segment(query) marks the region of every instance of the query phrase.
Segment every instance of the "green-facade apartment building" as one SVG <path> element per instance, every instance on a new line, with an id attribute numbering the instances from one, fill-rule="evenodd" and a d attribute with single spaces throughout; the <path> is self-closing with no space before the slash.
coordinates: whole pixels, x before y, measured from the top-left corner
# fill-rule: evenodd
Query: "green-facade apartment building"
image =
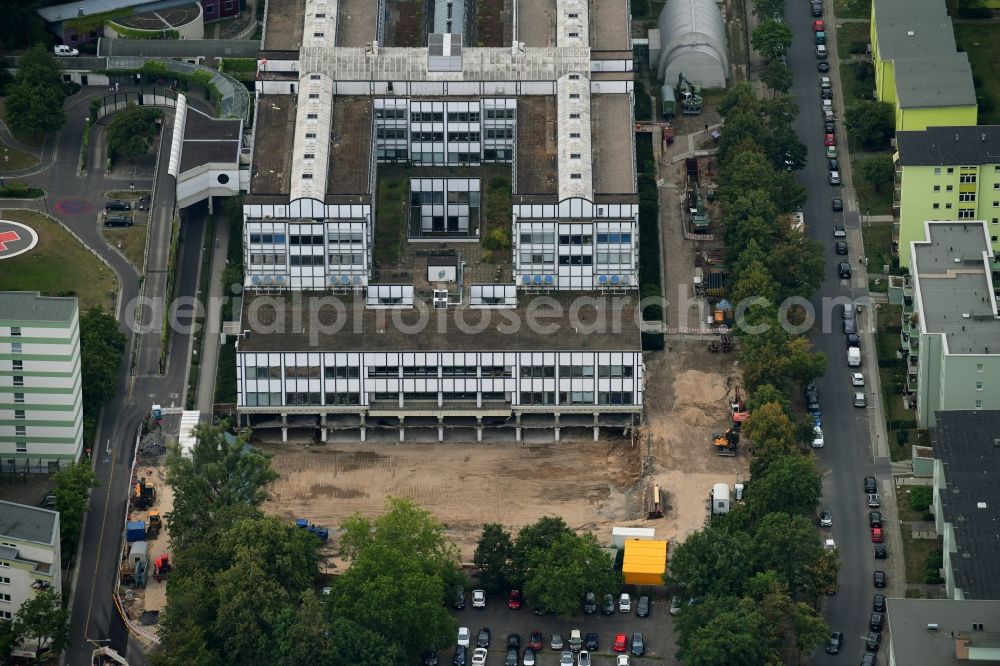
<path id="1" fill-rule="evenodd" d="M 79 459 L 82 452 L 82 401 L 78 303 L 74 297 L 42 297 L 36 292 L 0 292 L 0 468 L 44 472 Z"/>
<path id="2" fill-rule="evenodd" d="M 1000 322 L 997 305 L 997 266 L 988 234 L 989 223 L 971 220 L 967 222 L 926 222 L 924 238 L 910 244 L 911 285 L 905 301 L 901 337 L 902 348 L 907 355 L 908 389 L 916 394 L 916 415 L 920 427 L 935 427 L 935 412 L 943 410 L 1000 410 Z"/>

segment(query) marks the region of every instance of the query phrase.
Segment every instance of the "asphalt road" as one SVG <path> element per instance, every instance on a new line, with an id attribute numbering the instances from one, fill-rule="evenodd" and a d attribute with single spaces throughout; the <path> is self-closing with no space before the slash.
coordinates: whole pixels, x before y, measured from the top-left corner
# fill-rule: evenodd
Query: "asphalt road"
<path id="1" fill-rule="evenodd" d="M 127 500 L 130 471 L 137 427 L 154 402 L 168 406 L 182 406 L 191 336 L 185 328 L 176 328 L 170 337 L 171 360 L 164 375 L 159 374 L 161 316 L 155 308 L 143 311 L 144 334 L 133 333 L 134 311 L 128 306 L 140 296 L 140 280 L 134 268 L 122 256 L 103 242 L 95 219 L 103 204 L 105 191 L 127 188 L 132 180 L 138 190 L 150 190 L 152 172 L 107 177 L 100 167 L 77 173 L 83 126 L 91 98 L 104 94 L 103 88 L 87 88 L 67 101 L 67 124 L 54 140 L 53 152 L 44 155 L 40 172 L 23 180 L 47 191 L 41 207 L 62 222 L 113 268 L 122 283 L 117 315 L 126 328 L 130 347 L 137 342 L 136 375 L 131 375 L 128 356 L 123 361 L 117 394 L 103 412 L 94 453 L 94 468 L 100 485 L 92 493 L 79 554 L 70 574 L 74 583 L 71 612 L 71 647 L 66 651 L 64 664 L 89 664 L 94 641 L 112 645 L 135 666 L 146 663 L 143 656 L 128 646 L 128 636 L 112 602 Z M 168 112 L 163 129 L 151 226 L 146 282 L 146 298 L 164 293 L 171 219 L 174 213 L 174 185 L 166 171 L 172 122 Z M 195 295 L 203 232 L 209 216 L 204 205 L 190 208 L 182 218 L 181 247 L 177 273 L 177 296 Z M 103 144 L 100 127 L 91 139 L 91 165 L 103 165 Z M 178 317 L 179 323 L 188 323 L 188 317 Z"/>
<path id="2" fill-rule="evenodd" d="M 800 0 L 786 4 L 786 15 L 794 37 L 788 61 L 794 76 L 792 94 L 797 97 L 801 111 L 793 126 L 808 150 L 808 162 L 796 177 L 808 189 L 809 198 L 803 208 L 808 235 L 825 243 L 826 278 L 813 300 L 818 322 L 811 337 L 816 349 L 828 355 L 827 373 L 817 381 L 826 446 L 816 452 L 824 471 L 824 506 L 833 512 L 833 527 L 827 531 L 838 546 L 842 561 L 836 594 L 826 598 L 823 611 L 831 630 L 845 633 L 845 647 L 840 655 L 830 656 L 821 647 L 812 659 L 816 663 L 860 663 L 874 592 L 872 575 L 877 566 L 869 536 L 863 478 L 878 473 L 880 480 L 890 479 L 889 459 L 874 460 L 870 419 L 877 376 L 872 373 L 872 338 L 867 328 L 862 340 L 869 409 L 854 408 L 850 369 L 846 363 L 846 341 L 841 328 L 841 317 L 832 299 L 845 297 L 862 298 L 868 296 L 866 274 L 861 263 L 860 215 L 847 187 L 829 186 L 820 104 L 819 79 L 809 3 Z M 837 264 L 845 258 L 834 254 L 833 225 L 847 225 L 852 279 L 842 281 L 837 274 Z M 837 113 L 837 135 L 843 183 L 850 183 L 850 171 L 843 166 L 847 159 L 841 107 Z M 833 196 L 844 198 L 845 213 L 833 213 L 830 202 Z M 825 18 L 829 23 L 831 2 L 827 0 Z M 835 53 L 830 54 L 831 70 L 836 69 Z M 867 310 L 858 322 L 867 325 Z M 835 88 L 840 79 L 833 78 Z M 835 71 L 825 75 L 836 77 Z"/>

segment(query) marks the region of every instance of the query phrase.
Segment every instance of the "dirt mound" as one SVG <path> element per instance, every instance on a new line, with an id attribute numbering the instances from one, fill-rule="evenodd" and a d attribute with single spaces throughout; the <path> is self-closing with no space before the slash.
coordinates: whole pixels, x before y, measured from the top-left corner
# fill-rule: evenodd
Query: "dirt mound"
<path id="1" fill-rule="evenodd" d="M 715 426 L 718 422 L 718 418 L 711 415 L 697 406 L 690 405 L 680 408 L 678 415 L 681 421 L 686 424 L 693 427 L 705 427 L 707 428 Z"/>
<path id="2" fill-rule="evenodd" d="M 674 392 L 678 405 L 715 403 L 726 400 L 729 390 L 724 376 L 714 373 L 710 374 L 696 370 L 686 370 L 675 377 L 674 384 Z"/>

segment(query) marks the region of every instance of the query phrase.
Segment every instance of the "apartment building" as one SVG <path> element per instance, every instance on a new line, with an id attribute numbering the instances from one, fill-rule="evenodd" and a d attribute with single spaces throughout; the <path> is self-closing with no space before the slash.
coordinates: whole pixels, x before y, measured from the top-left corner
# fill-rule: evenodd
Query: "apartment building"
<path id="1" fill-rule="evenodd" d="M 259 71 L 249 194 L 244 198 L 246 282 L 237 352 L 238 408 L 242 422 L 256 429 L 300 430 L 323 439 L 455 439 L 597 437 L 602 428 L 625 432 L 641 414 L 643 370 L 638 300 L 638 213 L 632 107 L 632 61 L 628 1 L 554 0 L 511 6 L 500 21 L 484 25 L 460 0 L 435 2 L 430 23 L 387 11 L 385 1 L 273 0 L 268 6 Z"/>
<path id="2" fill-rule="evenodd" d="M 76 298 L 40 296 L 37 292 L 0 292 L 0 463 L 4 468 L 36 472 L 52 471 L 62 464 L 78 460 L 82 452 L 82 402 L 78 304 Z"/>
<path id="3" fill-rule="evenodd" d="M 971 663 L 996 664 L 1000 657 L 1000 600 L 969 600 L 890 598 L 886 600 L 888 624 L 882 647 L 887 666 L 908 666 L 912 664 L 924 666 L 962 666 Z"/>
<path id="4" fill-rule="evenodd" d="M 894 105 L 896 113 L 896 130 L 918 131 L 931 126 L 968 126 L 976 124 L 978 108 L 968 55 L 957 51 L 952 24 L 944 0 L 929 0 L 914 4 L 909 0 L 872 0 L 870 41 L 874 68 L 877 99 Z"/>
<path id="5" fill-rule="evenodd" d="M 34 596 L 37 590 L 51 589 L 61 596 L 61 565 L 59 512 L 5 501 L 0 501 L 0 619 L 11 620 L 23 603 Z"/>
<path id="6" fill-rule="evenodd" d="M 911 385 L 916 389 L 917 420 L 921 427 L 935 427 L 935 413 L 942 411 L 1000 410 L 1000 329 L 997 309 L 998 287 L 998 272 L 985 221 L 963 222 L 926 222 L 925 239 L 910 244 L 912 295 L 912 306 L 904 311 L 901 333 Z"/>

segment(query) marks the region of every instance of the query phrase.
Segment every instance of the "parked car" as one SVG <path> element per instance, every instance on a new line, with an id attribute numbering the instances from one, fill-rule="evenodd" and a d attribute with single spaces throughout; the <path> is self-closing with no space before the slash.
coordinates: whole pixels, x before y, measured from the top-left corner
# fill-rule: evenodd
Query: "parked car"
<path id="1" fill-rule="evenodd" d="M 824 60 L 822 60 L 817 63 L 817 70 L 822 73 L 830 72 L 830 66 L 828 62 Z"/>
<path id="2" fill-rule="evenodd" d="M 879 527 L 875 527 L 871 529 L 871 541 L 876 544 L 881 543 L 884 541 L 883 529 Z"/>
<path id="3" fill-rule="evenodd" d="M 877 662 L 877 654 L 871 652 L 867 652 L 862 656 L 861 666 L 876 666 Z"/>
<path id="4" fill-rule="evenodd" d="M 560 666 L 572 666 L 574 661 L 573 653 L 569 651 L 562 651 L 560 655 Z"/>
<path id="5" fill-rule="evenodd" d="M 588 632 L 585 636 L 584 641 L 584 645 L 586 650 L 590 652 L 595 652 L 599 651 L 599 641 L 598 634 L 594 632 Z"/>
<path id="6" fill-rule="evenodd" d="M 516 633 L 508 634 L 506 641 L 506 646 L 509 650 L 512 648 L 519 651 L 521 642 L 520 635 Z"/>
<path id="7" fill-rule="evenodd" d="M 853 406 L 863 408 L 867 406 L 866 400 L 866 396 L 864 392 L 855 392 L 854 397 Z"/>
<path id="8" fill-rule="evenodd" d="M 870 528 L 881 527 L 882 525 L 882 518 L 880 512 L 876 511 L 870 511 L 868 515 L 869 525 Z"/>
<path id="9" fill-rule="evenodd" d="M 835 158 L 828 158 L 828 170 L 832 172 L 839 172 L 839 160 Z"/>
<path id="10" fill-rule="evenodd" d="M 849 334 L 846 336 L 847 347 L 860 349 L 860 339 L 858 335 L 854 334 Z"/>
<path id="11" fill-rule="evenodd" d="M 536 659 L 535 650 L 529 647 L 525 651 L 522 658 L 522 666 L 536 666 Z"/>
<path id="12" fill-rule="evenodd" d="M 614 638 L 612 650 L 616 652 L 625 652 L 627 649 L 627 637 L 625 633 L 617 633 Z"/>
<path id="13" fill-rule="evenodd" d="M 609 593 L 603 594 L 603 602 L 601 606 L 601 613 L 604 615 L 613 615 L 615 612 L 615 604 L 613 595 Z"/>
<path id="14" fill-rule="evenodd" d="M 876 493 L 867 493 L 867 503 L 868 507 L 873 508 L 880 508 L 880 496 Z"/>
<path id="15" fill-rule="evenodd" d="M 865 493 L 877 493 L 876 476 L 866 476 L 864 479 L 864 489 Z"/>
<path id="16" fill-rule="evenodd" d="M 681 599 L 677 594 L 672 597 L 669 613 L 671 616 L 675 616 L 679 614 L 681 610 Z"/>
<path id="17" fill-rule="evenodd" d="M 828 181 L 831 186 L 837 186 L 841 185 L 841 180 L 839 171 L 829 171 L 828 177 Z"/>
<path id="18" fill-rule="evenodd" d="M 887 559 L 887 547 L 883 544 L 876 544 L 874 548 L 874 555 L 875 559 Z"/>
<path id="19" fill-rule="evenodd" d="M 123 215 L 107 215 L 104 220 L 104 225 L 108 227 L 128 227 L 133 225 L 133 218 Z"/>
<path id="20" fill-rule="evenodd" d="M 632 655 L 639 657 L 644 656 L 645 652 L 643 633 L 637 632 L 632 634 L 631 651 Z"/>
<path id="21" fill-rule="evenodd" d="M 630 666 L 630 661 L 628 655 L 619 654 L 621 655 L 617 655 L 616 662 L 616 666 Z"/>
<path id="22" fill-rule="evenodd" d="M 842 632 L 833 632 L 826 646 L 826 652 L 829 654 L 838 654 L 841 650 L 843 646 L 843 640 L 844 636 Z"/>
<path id="23" fill-rule="evenodd" d="M 831 511 L 827 509 L 823 509 L 820 513 L 819 519 L 819 523 L 821 527 L 832 527 L 832 515 Z"/>
<path id="24" fill-rule="evenodd" d="M 814 17 L 823 16 L 823 8 L 821 3 L 811 3 L 811 15 Z"/>
<path id="25" fill-rule="evenodd" d="M 473 653 L 472 662 L 472 666 L 485 666 L 487 660 L 488 652 L 485 648 L 476 648 Z"/>
<path id="26" fill-rule="evenodd" d="M 820 426 L 814 426 L 813 431 L 813 438 L 811 444 L 812 448 L 823 448 L 825 444 L 823 431 Z"/>
<path id="27" fill-rule="evenodd" d="M 485 591 L 481 589 L 475 589 L 472 593 L 472 604 L 474 608 L 486 608 L 486 600 Z"/>
<path id="28" fill-rule="evenodd" d="M 39 505 L 42 508 L 46 508 L 50 509 L 55 508 L 56 504 L 56 495 L 53 493 L 48 493 L 41 501 Z"/>
<path id="29" fill-rule="evenodd" d="M 631 613 L 631 596 L 627 593 L 622 593 L 619 599 L 619 611 L 622 613 Z"/>
<path id="30" fill-rule="evenodd" d="M 508 608 L 512 610 L 516 610 L 521 608 L 522 602 L 522 592 L 518 589 L 512 589 L 509 594 L 508 603 Z"/>
<path id="31" fill-rule="evenodd" d="M 452 662 L 454 666 L 466 666 L 468 655 L 468 648 L 460 645 L 456 647 L 455 655 Z M 477 664 L 474 653 L 472 664 L 474 666 L 478 666 L 481 664 L 485 664 L 485 658 Z"/>
<path id="32" fill-rule="evenodd" d="M 130 202 L 118 199 L 111 199 L 105 201 L 105 210 L 113 210 L 126 211 L 131 210 L 131 206 Z"/>
<path id="33" fill-rule="evenodd" d="M 832 90 L 828 89 L 821 89 L 820 93 L 821 99 L 826 100 L 832 100 L 833 96 Z"/>
<path id="34" fill-rule="evenodd" d="M 422 666 L 438 666 L 438 655 L 437 650 L 432 649 L 425 651 L 422 655 Z"/>
<path id="35" fill-rule="evenodd" d="M 597 603 L 596 596 L 594 592 L 587 592 L 584 599 L 583 606 L 584 613 L 589 614 L 594 614 L 597 610 Z"/>
<path id="36" fill-rule="evenodd" d="M 881 639 L 881 633 L 872 631 L 868 633 L 868 636 L 866 642 L 866 649 L 873 652 L 877 652 L 879 650 Z"/>
<path id="37" fill-rule="evenodd" d="M 504 666 L 518 666 L 519 654 L 519 650 L 512 648 L 507 648 Z"/>
<path id="38" fill-rule="evenodd" d="M 564 645 L 562 636 L 558 633 L 551 634 L 550 643 L 550 648 L 554 651 L 558 651 L 562 650 Z"/>
<path id="39" fill-rule="evenodd" d="M 842 325 L 843 333 L 848 334 L 853 334 L 857 332 L 857 324 L 855 319 L 844 319 Z"/>
<path id="40" fill-rule="evenodd" d="M 887 578 L 885 572 L 880 570 L 878 570 L 873 573 L 873 579 L 874 587 L 879 588 L 885 588 L 887 583 Z"/>
<path id="41" fill-rule="evenodd" d="M 640 596 L 637 602 L 636 609 L 637 617 L 643 618 L 648 617 L 650 610 L 650 602 L 648 596 Z"/>
<path id="42" fill-rule="evenodd" d="M 834 133 L 826 133 L 824 139 L 824 146 L 836 146 L 836 139 Z"/>
<path id="43" fill-rule="evenodd" d="M 79 55 L 79 51 L 66 45 L 55 45 L 53 49 L 54 55 L 58 57 L 74 57 Z"/>
<path id="44" fill-rule="evenodd" d="M 835 197 L 831 199 L 831 206 L 833 212 L 843 212 L 843 201 L 840 197 Z"/>
<path id="45" fill-rule="evenodd" d="M 488 648 L 490 644 L 491 640 L 491 631 L 489 627 L 482 627 L 479 632 L 477 638 L 477 647 L 484 648 Z"/>
<path id="46" fill-rule="evenodd" d="M 579 652 L 582 648 L 582 637 L 581 633 L 579 629 L 573 629 L 570 634 L 569 641 L 569 648 L 574 652 Z"/>
<path id="47" fill-rule="evenodd" d="M 592 662 L 591 661 L 590 653 L 583 649 L 578 655 L 578 660 L 577 662 L 578 666 L 591 666 Z"/>
<path id="48" fill-rule="evenodd" d="M 817 20 L 813 22 L 813 32 L 825 32 L 825 22 L 822 20 Z"/>
<path id="49" fill-rule="evenodd" d="M 459 627 L 458 631 L 457 642 L 458 645 L 468 647 L 471 641 L 471 636 L 470 631 L 468 627 Z"/>
<path id="50" fill-rule="evenodd" d="M 456 610 L 461 610 L 465 608 L 466 604 L 466 598 L 464 589 L 460 587 L 456 587 L 453 591 L 452 600 L 452 607 Z"/>
<path id="51" fill-rule="evenodd" d="M 851 373 L 851 378 L 852 386 L 861 387 L 865 385 L 865 381 L 863 373 L 859 372 Z M 874 505 L 878 507 L 878 504 Z"/>
<path id="52" fill-rule="evenodd" d="M 842 225 L 835 225 L 833 229 L 833 233 L 834 237 L 839 238 L 846 237 L 846 228 Z"/>
<path id="53" fill-rule="evenodd" d="M 870 630 L 875 631 L 881 632 L 883 627 L 884 621 L 884 617 L 883 613 L 879 612 L 874 612 L 870 615 L 870 619 L 869 626 Z"/>
<path id="54" fill-rule="evenodd" d="M 543 645 L 543 636 L 540 631 L 534 630 L 529 635 L 528 647 L 534 650 L 541 650 Z"/>
<path id="55" fill-rule="evenodd" d="M 877 593 L 873 595 L 873 611 L 883 613 L 881 612 L 885 612 L 886 605 L 885 602 L 885 595 Z"/>

